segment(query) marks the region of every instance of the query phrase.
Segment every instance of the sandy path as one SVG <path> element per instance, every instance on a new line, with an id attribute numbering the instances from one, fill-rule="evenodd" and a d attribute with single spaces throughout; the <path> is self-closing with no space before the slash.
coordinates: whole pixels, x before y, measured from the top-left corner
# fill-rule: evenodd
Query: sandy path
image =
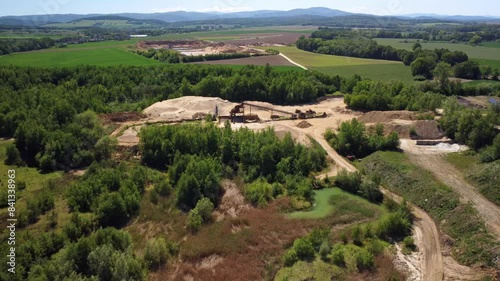
<path id="1" fill-rule="evenodd" d="M 286 56 L 284 54 L 280 53 L 279 55 L 286 59 L 287 60 L 291 63 L 305 70 L 309 70 L 307 68 L 302 65 L 297 63 Z"/>
<path id="2" fill-rule="evenodd" d="M 463 177 L 461 172 L 454 167 L 443 158 L 442 154 L 436 154 L 422 153 L 419 147 L 413 147 L 410 145 L 401 146 L 412 162 L 429 171 L 438 179 L 458 193 L 465 202 L 471 202 L 485 222 L 487 226 L 494 236 L 500 239 L 500 208 L 480 194 L 475 187 L 466 182 Z"/>
<path id="3" fill-rule="evenodd" d="M 426 213 L 415 205 L 411 204 L 411 205 L 415 219 L 414 227 L 419 229 L 417 231 L 423 238 L 417 240 L 417 246 L 423 253 L 423 263 L 421 268 L 421 272 L 424 281 L 440 281 L 444 279 L 443 256 L 442 258 L 440 239 L 439 233 L 436 225 L 432 218 Z M 342 157 L 332 148 L 321 134 L 320 130 L 315 130 L 312 136 L 324 149 L 331 158 L 340 166 L 350 172 L 353 172 L 357 170 L 355 167 Z M 391 192 L 384 188 L 380 190 L 387 196 L 398 202 L 402 202 L 403 198 L 398 195 Z"/>

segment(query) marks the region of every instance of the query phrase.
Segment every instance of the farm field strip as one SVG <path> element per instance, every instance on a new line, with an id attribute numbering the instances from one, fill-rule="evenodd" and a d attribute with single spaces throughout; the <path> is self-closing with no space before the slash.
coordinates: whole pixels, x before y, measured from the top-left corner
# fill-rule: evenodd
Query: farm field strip
<path id="1" fill-rule="evenodd" d="M 350 76 L 357 74 L 371 79 L 388 81 L 393 80 L 399 80 L 409 82 L 413 81 L 410 71 L 410 68 L 405 66 L 400 62 L 381 60 L 366 59 L 349 57 L 320 54 L 305 51 L 289 46 L 284 47 L 272 47 L 295 62 L 309 69 L 318 71 L 332 75 Z M 265 46 L 260 49 L 266 49 Z"/>
<path id="2" fill-rule="evenodd" d="M 80 49 L 73 51 L 47 52 L 39 51 L 20 53 L 15 53 L 0 57 L 0 65 L 6 65 L 37 66 L 73 66 L 81 64 L 87 64 L 104 66 L 117 65 L 152 65 L 159 64 L 158 61 L 146 58 L 118 48 L 104 48 L 94 49 Z"/>
<path id="3" fill-rule="evenodd" d="M 461 43 L 437 42 L 432 42 L 428 43 L 421 43 L 424 49 L 437 49 L 444 48 L 448 49 L 452 51 L 462 51 L 466 53 L 469 57 L 473 59 L 496 60 L 500 60 L 500 52 L 496 48 L 492 47 L 474 46 L 468 45 Z M 382 39 L 378 38 L 374 40 L 376 40 L 378 44 L 383 45 L 389 45 L 395 47 L 393 48 L 411 50 L 413 45 L 416 40 L 409 40 L 409 43 L 404 43 L 402 39 Z"/>

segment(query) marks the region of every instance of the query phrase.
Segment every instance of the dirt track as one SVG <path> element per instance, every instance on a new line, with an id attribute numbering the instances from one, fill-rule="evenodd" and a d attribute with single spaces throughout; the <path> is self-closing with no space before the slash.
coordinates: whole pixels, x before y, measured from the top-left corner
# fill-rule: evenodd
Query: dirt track
<path id="1" fill-rule="evenodd" d="M 429 171 L 438 179 L 458 193 L 465 202 L 471 202 L 485 222 L 487 226 L 494 236 L 500 239 L 500 207 L 491 202 L 479 193 L 476 188 L 465 181 L 460 171 L 459 171 L 445 160 L 441 154 L 432 154 L 423 152 L 421 148 L 410 145 L 404 145 L 403 148 L 411 161 Z"/>
<path id="2" fill-rule="evenodd" d="M 428 214 L 416 206 L 412 204 L 413 213 L 416 219 L 414 227 L 419 229 L 422 235 L 421 241 L 416 241 L 419 248 L 423 252 L 424 258 L 424 263 L 421 268 L 423 280 L 428 281 L 440 281 L 444 279 L 443 257 L 441 252 L 440 237 L 436 224 Z M 355 167 L 342 157 L 333 149 L 330 146 L 324 138 L 319 130 L 315 130 L 313 137 L 324 149 L 331 158 L 341 167 L 350 172 L 356 171 Z M 398 202 L 402 202 L 403 199 L 399 196 L 383 188 L 382 192 L 387 196 Z"/>

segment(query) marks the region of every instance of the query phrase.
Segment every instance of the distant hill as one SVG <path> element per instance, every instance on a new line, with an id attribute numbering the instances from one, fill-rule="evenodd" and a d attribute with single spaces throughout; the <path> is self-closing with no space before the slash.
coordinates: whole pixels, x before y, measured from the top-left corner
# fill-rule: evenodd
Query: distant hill
<path id="1" fill-rule="evenodd" d="M 54 14 L 43 16 L 32 15 L 22 16 L 10 16 L 0 17 L 0 24 L 5 24 L 35 26 L 47 24 L 47 21 L 64 23 L 73 22 L 83 19 L 92 20 L 102 19 L 115 20 L 120 20 L 124 18 L 140 20 L 158 20 L 171 23 L 175 22 L 198 21 L 237 18 L 260 18 L 306 16 L 332 17 L 349 15 L 352 13 L 337 10 L 319 7 L 305 9 L 296 9 L 288 11 L 265 10 L 229 13 L 224 13 L 206 12 L 208 13 L 179 11 L 162 13 L 152 13 L 148 14 L 140 13 L 123 13 L 106 15 L 94 14 L 83 15 L 71 14 Z"/>
<path id="2" fill-rule="evenodd" d="M 430 14 L 421 13 L 418 13 L 414 14 L 410 14 L 398 16 L 400 17 L 416 19 L 423 19 L 427 20 L 432 19 L 444 20 L 453 21 L 475 21 L 479 22 L 488 21 L 499 21 L 500 17 L 478 16 L 474 16 L 452 15 L 442 15 L 430 13 Z"/>
<path id="3" fill-rule="evenodd" d="M 287 11 L 269 10 L 248 11 L 231 13 L 201 12 L 192 12 L 180 11 L 161 13 L 124 13 L 104 15 L 102 14 L 89 14 L 85 15 L 71 14 L 34 15 L 18 16 L 10 16 L 0 17 L 0 25 L 42 26 L 50 22 L 63 23 L 73 22 L 84 19 L 89 20 L 104 19 L 113 20 L 153 20 L 157 22 L 149 22 L 149 24 L 162 24 L 160 21 L 167 23 L 187 22 L 191 21 L 195 22 L 212 21 L 222 21 L 230 19 L 283 18 L 319 18 L 331 18 L 351 16 L 364 16 L 368 17 L 371 15 L 363 15 L 355 14 L 339 10 L 320 7 L 313 7 L 306 9 L 295 9 Z M 429 20 L 431 19 L 455 21 L 495 21 L 500 20 L 500 17 L 472 16 L 449 16 L 433 14 L 410 14 L 391 17 L 390 18 Z M 372 17 L 383 18 L 387 17 L 372 16 Z"/>

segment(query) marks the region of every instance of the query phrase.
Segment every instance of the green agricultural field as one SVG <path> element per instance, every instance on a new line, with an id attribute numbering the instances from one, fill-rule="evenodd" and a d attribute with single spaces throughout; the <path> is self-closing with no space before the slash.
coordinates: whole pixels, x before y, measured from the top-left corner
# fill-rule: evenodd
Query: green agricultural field
<path id="1" fill-rule="evenodd" d="M 492 67 L 494 70 L 495 68 L 500 70 L 500 60 L 492 60 L 476 59 L 472 59 L 472 60 L 478 62 L 480 65 L 484 65 Z"/>
<path id="2" fill-rule="evenodd" d="M 421 43 L 424 49 L 429 49 L 444 48 L 448 49 L 452 51 L 462 51 L 466 53 L 469 57 L 473 59 L 490 60 L 500 60 L 500 52 L 496 48 L 479 46 L 474 46 L 468 45 L 461 43 L 437 42 L 432 42 L 428 43 Z M 376 39 L 377 43 L 381 45 L 389 45 L 394 47 L 398 49 L 402 49 L 411 50 L 413 45 L 416 40 L 409 40 L 408 39 L 409 43 L 404 43 L 402 39 Z"/>
<path id="3" fill-rule="evenodd" d="M 104 48 L 117 47 L 124 47 L 131 46 L 135 44 L 140 41 L 145 41 L 143 40 L 138 40 L 138 38 L 134 38 L 134 39 L 118 41 L 109 41 L 95 42 L 91 42 L 79 44 L 73 44 L 67 45 L 67 49 L 74 48 L 95 48 L 99 47 L 101 48 L 106 47 Z"/>
<path id="4" fill-rule="evenodd" d="M 495 48 L 500 48 L 500 41 L 497 41 L 493 42 L 485 42 L 480 44 L 480 46 L 484 47 Z"/>
<path id="5" fill-rule="evenodd" d="M 129 27 L 134 26 L 134 24 L 130 24 L 129 25 L 128 20 L 82 20 L 78 21 L 65 23 L 55 23 L 44 25 L 44 27 L 51 28 L 64 28 L 87 27 L 92 27 L 94 26 L 107 27 L 117 28 L 122 27 Z"/>
<path id="6" fill-rule="evenodd" d="M 339 216 L 343 214 L 359 214 L 364 217 L 374 217 L 376 213 L 382 214 L 384 211 L 383 207 L 377 206 L 360 197 L 345 192 L 338 188 L 327 188 L 320 190 L 314 191 L 314 204 L 312 210 L 294 212 L 287 215 L 290 219 L 319 219 L 324 218 L 333 213 Z"/>
<path id="7" fill-rule="evenodd" d="M 477 80 L 473 81 L 465 83 L 467 85 L 475 85 L 473 86 L 480 85 L 488 85 L 495 86 L 500 85 L 500 81 L 490 80 Z"/>
<path id="8" fill-rule="evenodd" d="M 400 62 L 381 60 L 365 59 L 349 57 L 319 54 L 305 51 L 298 49 L 294 46 L 289 46 L 285 47 L 273 47 L 294 61 L 312 70 L 317 70 L 324 73 L 332 75 L 349 76 L 356 74 L 366 78 L 385 81 L 396 80 L 409 82 L 413 80 L 409 67 L 405 66 Z"/>
<path id="9" fill-rule="evenodd" d="M 5 56 L 0 56 L 0 65 L 42 66 L 72 66 L 86 64 L 103 66 L 118 65 L 150 65 L 159 64 L 158 61 L 146 58 L 130 52 L 124 49 L 115 47 L 103 47 L 99 48 L 74 48 L 52 49 L 37 51 L 10 54 Z"/>

